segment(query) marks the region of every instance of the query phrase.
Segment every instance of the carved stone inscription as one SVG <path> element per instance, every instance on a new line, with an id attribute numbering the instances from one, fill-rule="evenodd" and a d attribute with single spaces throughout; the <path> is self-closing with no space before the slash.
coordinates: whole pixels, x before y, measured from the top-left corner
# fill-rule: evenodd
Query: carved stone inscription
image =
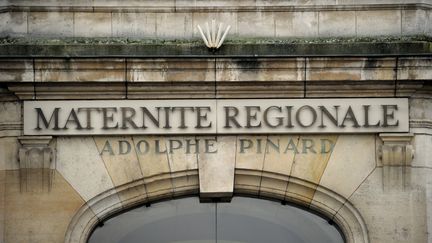
<path id="1" fill-rule="evenodd" d="M 164 139 L 140 139 L 133 144 L 129 140 L 125 139 L 110 140 L 106 139 L 103 143 L 102 149 L 100 151 L 100 155 L 108 156 L 126 155 L 132 153 L 136 153 L 140 155 L 153 154 L 172 154 L 176 153 L 195 154 L 206 153 L 204 154 L 218 153 L 217 142 L 217 138 L 197 138 L 193 139 L 178 139 L 174 138 Z M 256 139 L 238 138 L 237 145 L 237 150 L 240 154 L 249 153 L 253 153 L 260 154 L 264 153 L 271 154 L 277 153 L 278 154 L 324 154 L 331 153 L 334 147 L 334 143 L 331 139 L 322 138 L 318 141 L 308 138 L 302 138 L 299 144 L 297 137 L 288 137 L 287 142 L 282 142 L 277 138 Z"/>
<path id="2" fill-rule="evenodd" d="M 267 99 L 245 100 L 132 100 L 98 101 L 30 101 L 24 102 L 24 134 L 29 135 L 97 135 L 120 134 L 259 134 L 310 133 L 363 133 L 386 132 L 405 132 L 409 131 L 408 114 L 408 100 L 404 98 L 392 99 Z"/>

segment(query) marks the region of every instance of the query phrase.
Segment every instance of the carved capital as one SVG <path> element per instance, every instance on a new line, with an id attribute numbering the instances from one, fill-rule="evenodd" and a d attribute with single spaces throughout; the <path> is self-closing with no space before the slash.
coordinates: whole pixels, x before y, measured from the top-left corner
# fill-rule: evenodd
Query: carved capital
<path id="1" fill-rule="evenodd" d="M 23 136 L 18 138 L 21 145 L 19 152 L 20 182 L 22 191 L 43 191 L 50 190 L 52 184 L 53 174 L 55 166 L 55 150 L 50 145 L 52 138 L 51 136 Z"/>
<path id="2" fill-rule="evenodd" d="M 406 134 L 392 133 L 384 133 L 379 135 L 380 139 L 382 140 L 382 144 L 379 150 L 380 159 L 383 166 L 409 166 L 414 158 L 414 148 L 412 144 L 412 140 L 414 136 L 413 134 L 405 133 Z"/>

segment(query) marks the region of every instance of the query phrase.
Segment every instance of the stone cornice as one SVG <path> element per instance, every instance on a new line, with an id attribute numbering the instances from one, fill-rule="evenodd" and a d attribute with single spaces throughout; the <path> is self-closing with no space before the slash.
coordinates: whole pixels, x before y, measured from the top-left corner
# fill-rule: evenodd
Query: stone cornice
<path id="1" fill-rule="evenodd" d="M 363 3 L 360 1 L 356 3 L 328 3 L 322 4 L 318 3 L 314 4 L 295 3 L 291 2 L 281 1 L 275 4 L 268 4 L 263 1 L 243 1 L 240 3 L 237 1 L 225 1 L 221 4 L 213 3 L 196 3 L 193 1 L 180 1 L 180 4 L 173 1 L 158 1 L 156 4 L 152 1 L 144 1 L 140 2 L 134 1 L 118 1 L 115 5 L 111 5 L 104 2 L 97 3 L 91 2 L 86 2 L 71 4 L 69 2 L 52 5 L 52 1 L 39 1 L 36 5 L 25 1 L 21 4 L 12 3 L 0 7 L 0 12 L 120 12 L 124 13 L 143 12 L 181 12 L 239 12 L 252 12 L 256 11 L 265 12 L 308 11 L 355 11 L 392 10 L 396 9 L 413 10 L 418 9 L 427 10 L 432 9 L 432 4 L 415 1 L 396 3 L 389 1 L 378 4 Z"/>
<path id="2" fill-rule="evenodd" d="M 402 57 L 311 57 L 271 58 L 107 58 L 50 58 L 0 59 L 0 81 L 20 99 L 26 100 L 39 99 L 43 100 L 56 99 L 131 99 L 228 98 L 299 98 L 322 97 L 430 97 L 432 93 L 431 83 L 430 85 L 432 57 Z"/>

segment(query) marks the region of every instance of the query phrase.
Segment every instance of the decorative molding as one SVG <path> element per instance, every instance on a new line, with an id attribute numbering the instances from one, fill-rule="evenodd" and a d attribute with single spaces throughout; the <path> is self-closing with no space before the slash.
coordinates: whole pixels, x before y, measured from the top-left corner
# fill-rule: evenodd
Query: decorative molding
<path id="1" fill-rule="evenodd" d="M 411 163 L 414 157 L 414 148 L 412 144 L 412 140 L 414 136 L 413 134 L 409 134 L 401 133 L 403 134 L 393 133 L 384 133 L 379 135 L 383 143 L 379 151 L 380 158 L 383 166 L 407 166 L 411 165 Z"/>
<path id="2" fill-rule="evenodd" d="M 212 50 L 216 50 L 220 48 L 224 41 L 228 33 L 231 28 L 231 25 L 227 25 L 227 26 L 224 32 L 223 30 L 224 26 L 223 23 L 219 23 L 218 27 L 216 29 L 216 21 L 213 19 L 211 23 L 211 29 L 209 26 L 208 22 L 205 23 L 205 35 L 199 24 L 197 27 L 206 46 Z"/>
<path id="3" fill-rule="evenodd" d="M 22 192 L 42 192 L 51 190 L 55 166 L 55 151 L 50 144 L 52 137 L 50 136 L 23 136 L 18 138 L 21 145 L 19 152 L 19 160 L 20 182 L 20 188 Z"/>

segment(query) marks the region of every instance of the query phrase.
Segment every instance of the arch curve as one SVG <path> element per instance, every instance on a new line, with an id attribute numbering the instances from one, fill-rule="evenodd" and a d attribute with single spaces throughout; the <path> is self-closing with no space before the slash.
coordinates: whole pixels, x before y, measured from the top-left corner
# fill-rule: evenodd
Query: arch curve
<path id="1" fill-rule="evenodd" d="M 307 181 L 298 178 L 285 176 L 274 173 L 248 170 L 236 170 L 235 177 L 242 177 L 246 176 L 251 179 L 255 177 L 272 181 L 269 185 L 257 187 L 254 183 L 247 183 L 254 180 L 244 180 L 240 183 L 236 183 L 234 187 L 234 194 L 240 195 L 279 200 L 297 205 L 315 212 L 322 215 L 331 220 L 338 225 L 344 236 L 347 243 L 369 243 L 366 225 L 358 210 L 345 198 L 331 190 Z M 137 205 L 164 199 L 171 199 L 182 196 L 197 196 L 199 191 L 199 183 L 198 179 L 187 187 L 174 188 L 169 188 L 166 193 L 156 193 L 158 194 L 147 193 L 145 188 L 152 183 L 171 183 L 173 178 L 181 178 L 185 176 L 184 172 L 178 175 L 172 174 L 158 177 L 152 180 L 140 180 L 128 183 L 106 191 L 93 198 L 80 208 L 73 218 L 68 228 L 65 239 L 65 243 L 85 243 L 89 237 L 92 231 L 99 223 L 116 214 L 129 209 Z M 287 190 L 280 190 L 280 184 L 288 184 L 297 189 L 291 192 Z M 190 175 L 197 176 L 197 170 L 188 174 Z M 314 190 L 314 195 L 311 199 L 310 192 Z"/>

